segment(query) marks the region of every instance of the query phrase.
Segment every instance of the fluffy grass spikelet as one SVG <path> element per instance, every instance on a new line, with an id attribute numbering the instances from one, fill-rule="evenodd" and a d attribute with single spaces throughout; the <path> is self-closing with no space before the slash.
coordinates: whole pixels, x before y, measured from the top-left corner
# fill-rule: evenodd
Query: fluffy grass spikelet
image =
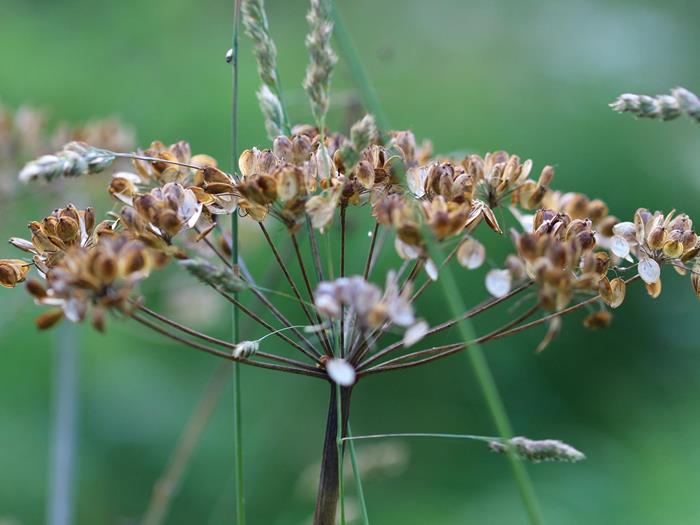
<path id="1" fill-rule="evenodd" d="M 613 110 L 621 113 L 626 112 L 634 113 L 641 118 L 659 119 L 665 121 L 672 120 L 684 114 L 700 123 L 700 99 L 692 92 L 682 87 L 678 87 L 671 90 L 670 95 L 661 95 L 651 96 L 626 93 L 621 95 L 609 105 Z"/>
<path id="2" fill-rule="evenodd" d="M 512 447 L 514 451 L 519 459 L 526 460 L 537 463 L 546 461 L 565 462 L 577 462 L 585 459 L 585 455 L 573 447 L 561 441 L 552 439 L 540 440 L 532 440 L 521 436 L 511 438 L 506 442 L 496 441 L 496 440 L 489 442 L 489 448 L 493 451 L 499 453 L 505 453 L 508 447 Z"/>

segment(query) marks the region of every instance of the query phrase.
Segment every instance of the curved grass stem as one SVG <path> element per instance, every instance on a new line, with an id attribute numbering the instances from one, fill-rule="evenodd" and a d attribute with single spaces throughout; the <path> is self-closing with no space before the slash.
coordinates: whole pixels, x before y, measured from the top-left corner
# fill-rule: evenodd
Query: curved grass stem
<path id="1" fill-rule="evenodd" d="M 499 436 L 505 441 L 513 437 L 513 431 L 506 410 L 487 361 L 479 345 L 474 343 L 466 354 L 469 361 L 474 370 L 476 377 Z M 540 525 L 544 523 L 541 511 L 529 476 L 523 464 L 519 462 L 515 453 L 510 447 L 506 451 L 511 470 L 527 512 L 530 522 L 534 525 Z M 441 271 L 440 280 L 443 292 L 453 316 L 458 317 L 466 308 L 456 280 L 449 265 L 445 265 Z M 464 342 L 476 339 L 475 331 L 470 320 L 466 319 L 458 324 L 461 337 Z M 437 260 L 442 259 L 439 247 L 432 245 L 431 250 L 433 258 Z"/>

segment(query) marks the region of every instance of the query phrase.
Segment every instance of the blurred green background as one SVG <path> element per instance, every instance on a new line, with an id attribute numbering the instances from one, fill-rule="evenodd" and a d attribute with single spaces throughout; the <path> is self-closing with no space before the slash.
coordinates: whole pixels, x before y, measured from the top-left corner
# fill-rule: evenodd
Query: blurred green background
<path id="1" fill-rule="evenodd" d="M 675 207 L 700 218 L 700 127 L 686 118 L 664 124 L 612 113 L 606 106 L 619 92 L 661 93 L 678 84 L 700 92 L 698 3 L 693 1 L 575 0 L 405 1 L 338 0 L 394 128 L 411 128 L 419 139 L 431 138 L 437 152 L 504 149 L 557 168 L 555 187 L 605 198 L 614 214 L 629 218 L 638 206 L 667 210 Z M 532 351 L 543 334 L 535 331 L 488 345 L 486 351 L 518 435 L 561 438 L 584 451 L 589 459 L 579 464 L 543 464 L 529 466 L 548 524 L 691 524 L 700 521 L 700 458 L 697 401 L 700 396 L 699 307 L 686 279 L 667 271 L 662 297 L 654 301 L 636 286 L 608 331 L 585 332 L 578 317 L 566 320 L 564 333 L 540 356 Z M 223 59 L 230 42 L 232 3 L 218 0 L 124 0 L 118 1 L 0 0 L 0 100 L 13 107 L 26 103 L 49 109 L 55 120 L 83 121 L 96 116 L 117 115 L 135 127 L 140 143 L 189 139 L 195 152 L 209 152 L 227 166 L 230 138 L 230 69 Z M 139 519 L 180 433 L 218 362 L 201 354 L 173 346 L 133 324 L 113 320 L 106 336 L 79 327 L 79 424 L 75 524 L 132 523 Z M 414 441 L 358 448 L 367 468 L 376 467 L 364 484 L 372 524 L 518 524 L 527 522 L 506 462 L 475 443 Z M 46 512 L 55 334 L 36 332 L 32 320 L 38 311 L 23 291 L 0 290 L 0 523 L 43 523 Z M 326 387 L 310 380 L 244 369 L 245 466 L 250 524 L 307 524 L 315 494 L 303 475 L 319 459 L 327 398 Z M 352 427 L 356 434 L 420 431 L 493 434 L 493 427 L 466 359 L 460 355 L 432 366 L 366 380 L 353 399 Z M 229 385 L 197 448 L 167 524 L 234 523 L 231 393 Z M 269 0 L 268 7 L 292 120 L 309 120 L 308 106 L 300 85 L 306 62 L 304 45 L 306 1 Z M 221 337 L 229 333 L 229 310 L 192 290 L 193 282 L 171 270 L 148 285 L 149 301 L 183 319 L 195 308 L 200 315 L 194 323 Z M 241 66 L 241 146 L 267 145 L 254 94 L 258 82 L 248 40 L 243 40 Z M 37 192 L 2 206 L 1 235 L 24 234 L 26 223 L 67 202 L 64 197 Z M 342 129 L 356 99 L 351 76 L 341 60 L 334 76 L 331 122 Z M 270 262 L 253 231 L 243 231 L 243 252 L 258 276 Z M 459 276 L 465 298 L 472 304 L 483 298 L 483 270 Z M 432 323 L 443 320 L 441 297 L 428 293 L 419 307 Z M 361 223 L 351 249 L 358 249 L 358 272 L 368 242 Z M 507 246 L 489 237 L 494 264 L 501 262 Z M 482 334 L 498 318 L 477 321 Z M 96 202 L 106 211 L 110 202 L 101 194 Z M 7 246 L 3 256 L 17 255 Z"/>

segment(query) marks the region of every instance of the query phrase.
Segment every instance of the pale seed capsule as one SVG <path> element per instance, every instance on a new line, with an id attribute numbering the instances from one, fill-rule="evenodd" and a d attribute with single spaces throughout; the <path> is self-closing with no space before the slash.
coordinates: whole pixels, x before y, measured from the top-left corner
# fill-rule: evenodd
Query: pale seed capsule
<path id="1" fill-rule="evenodd" d="M 611 284 L 607 277 L 604 277 L 599 280 L 598 287 L 599 294 L 601 298 L 606 304 L 610 305 L 613 301 L 613 293 Z"/>
<path id="2" fill-rule="evenodd" d="M 650 284 L 648 283 L 646 284 L 646 288 L 648 293 L 652 298 L 656 298 L 660 295 L 662 287 L 661 285 L 661 281 L 660 279 L 655 282 Z"/>
<path id="3" fill-rule="evenodd" d="M 526 277 L 526 269 L 524 264 L 521 258 L 516 256 L 510 253 L 506 258 L 505 265 L 508 270 L 511 274 L 513 281 L 520 281 Z"/>
<path id="4" fill-rule="evenodd" d="M 484 263 L 486 252 L 484 246 L 479 241 L 470 238 L 464 241 L 459 247 L 457 253 L 457 258 L 460 265 L 468 269 L 475 269 L 480 267 Z"/>
<path id="5" fill-rule="evenodd" d="M 610 248 L 613 254 L 620 258 L 624 259 L 629 255 L 630 251 L 630 247 L 628 241 L 624 238 L 618 235 L 615 235 L 611 237 Z"/>
<path id="6" fill-rule="evenodd" d="M 607 205 L 601 199 L 595 199 L 590 201 L 588 209 L 588 215 L 592 221 L 596 222 L 607 216 L 609 211 Z"/>
<path id="7" fill-rule="evenodd" d="M 305 135 L 298 135 L 293 138 L 292 144 L 293 159 L 296 164 L 300 164 L 304 162 L 310 158 L 312 151 L 312 145 L 310 139 Z"/>
<path id="8" fill-rule="evenodd" d="M 660 268 L 657 262 L 649 257 L 644 257 L 639 260 L 638 268 L 638 272 L 643 281 L 648 284 L 653 284 L 659 281 L 660 277 Z"/>
<path id="9" fill-rule="evenodd" d="M 680 240 L 683 243 L 684 251 L 689 249 L 693 247 L 697 244 L 698 236 L 694 232 L 689 230 L 684 232 L 683 233 Z"/>
<path id="10" fill-rule="evenodd" d="M 613 216 L 607 216 L 598 223 L 597 228 L 599 232 L 603 235 L 607 237 L 613 236 L 614 226 L 618 223 L 618 219 Z"/>
<path id="11" fill-rule="evenodd" d="M 488 292 L 494 297 L 499 298 L 507 295 L 511 288 L 512 278 L 511 273 L 505 269 L 495 269 L 488 272 L 486 276 L 485 283 Z"/>
<path id="12" fill-rule="evenodd" d="M 277 188 L 277 194 L 280 200 L 284 202 L 288 201 L 296 197 L 299 192 L 299 179 L 297 176 L 296 170 L 291 164 L 281 169 L 278 175 Z"/>
<path id="13" fill-rule="evenodd" d="M 674 259 L 680 257 L 683 253 L 683 244 L 678 241 L 666 241 L 663 246 L 663 253 L 668 257 Z"/>
<path id="14" fill-rule="evenodd" d="M 245 149 L 239 157 L 238 163 L 240 172 L 243 177 L 247 177 L 252 176 L 255 172 L 256 161 L 255 160 L 255 152 L 249 149 Z"/>
<path id="15" fill-rule="evenodd" d="M 277 158 L 285 162 L 292 162 L 293 158 L 293 146 L 291 140 L 287 137 L 282 135 L 275 138 L 273 142 L 273 152 Z"/>
<path id="16" fill-rule="evenodd" d="M 626 284 L 624 279 L 620 278 L 616 278 L 609 282 L 612 290 L 612 300 L 609 304 L 612 308 L 616 308 L 620 306 L 623 302 L 625 298 L 626 292 Z"/>
<path id="17" fill-rule="evenodd" d="M 357 165 L 355 169 L 355 173 L 357 180 L 361 183 L 363 187 L 367 189 L 371 189 L 374 185 L 375 179 L 375 170 L 369 162 L 365 160 L 361 160 Z"/>
<path id="18" fill-rule="evenodd" d="M 700 299 L 700 274 L 694 272 L 694 273 L 691 274 L 691 284 L 694 291 L 698 299 Z"/>
<path id="19" fill-rule="evenodd" d="M 271 173 L 276 163 L 275 157 L 271 150 L 267 149 L 260 152 L 256 160 L 256 166 L 258 174 L 267 174 Z"/>
<path id="20" fill-rule="evenodd" d="M 657 226 L 652 228 L 647 237 L 647 244 L 651 250 L 658 250 L 662 248 L 666 240 L 667 233 L 665 228 L 661 226 Z"/>
<path id="21" fill-rule="evenodd" d="M 585 251 L 593 248 L 596 242 L 595 238 L 595 234 L 591 231 L 583 231 L 576 236 L 576 238 L 580 243 L 581 249 Z"/>
<path id="22" fill-rule="evenodd" d="M 538 185 L 543 186 L 548 186 L 550 185 L 554 175 L 554 169 L 551 165 L 546 165 L 543 169 L 538 180 Z"/>

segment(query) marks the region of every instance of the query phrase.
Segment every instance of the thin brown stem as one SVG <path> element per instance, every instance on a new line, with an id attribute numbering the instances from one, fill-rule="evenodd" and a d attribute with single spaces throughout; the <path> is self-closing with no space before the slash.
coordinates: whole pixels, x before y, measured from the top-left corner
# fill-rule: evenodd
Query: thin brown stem
<path id="1" fill-rule="evenodd" d="M 231 354 L 217 350 L 213 348 L 189 340 L 172 333 L 150 321 L 141 317 L 137 314 L 132 314 L 131 318 L 164 336 L 177 342 L 211 355 L 232 361 L 243 363 L 257 367 L 313 377 L 322 378 L 327 379 L 326 375 L 316 370 L 309 370 L 295 367 L 279 365 L 255 360 L 248 358 L 235 359 Z"/>
<path id="2" fill-rule="evenodd" d="M 434 282 L 431 278 L 427 278 L 423 283 L 413 295 L 410 299 L 409 303 L 414 303 L 421 294 L 428 288 L 428 286 Z M 440 269 L 449 263 L 456 254 L 462 242 L 459 242 L 449 253 L 445 258 L 441 264 Z"/>
<path id="3" fill-rule="evenodd" d="M 313 303 L 313 292 L 312 288 L 303 259 L 296 235 L 290 232 L 291 239 L 303 277 L 309 298 Z M 327 355 L 332 355 L 331 345 L 324 330 L 320 332 L 320 340 L 321 340 Z M 320 326 L 322 324 L 322 320 L 318 312 L 314 309 L 316 320 Z"/>
<path id="4" fill-rule="evenodd" d="M 380 223 L 376 222 L 373 231 L 369 250 L 363 274 L 364 279 L 367 280 L 369 277 L 371 265 L 374 257 L 374 251 Z"/>
<path id="5" fill-rule="evenodd" d="M 309 216 L 305 215 L 306 224 L 309 237 L 309 242 L 311 250 L 313 262 L 316 274 L 317 279 L 318 283 L 324 280 L 324 274 L 321 262 L 316 236 Z"/>
<path id="6" fill-rule="evenodd" d="M 278 309 L 274 307 L 264 295 L 253 288 L 252 292 L 269 308 L 271 312 L 284 326 L 289 328 L 304 344 L 306 348 L 293 340 L 283 333 L 277 333 L 276 335 L 287 342 L 292 346 L 297 349 L 316 362 L 319 362 L 320 355 L 311 342 L 280 313 Z M 270 324 L 240 303 L 240 301 L 231 295 L 218 289 L 215 289 L 219 294 L 238 308 L 245 314 L 252 318 L 271 331 L 276 330 Z"/>
<path id="7" fill-rule="evenodd" d="M 120 158 L 125 158 L 138 160 L 155 163 L 161 163 L 175 165 L 190 168 L 190 169 L 201 170 L 205 167 L 166 159 L 152 157 L 139 155 L 130 153 L 124 153 L 110 152 L 113 156 Z"/>
<path id="8" fill-rule="evenodd" d="M 600 295 L 596 295 L 569 307 L 525 324 L 505 329 L 510 323 L 486 335 L 465 343 L 458 343 L 436 347 L 408 354 L 360 372 L 358 375 L 367 375 L 375 373 L 418 366 L 444 358 L 477 344 L 481 344 L 513 335 L 542 324 L 554 318 L 566 315 L 582 308 L 600 299 Z M 415 359 L 426 355 L 428 356 L 411 362 L 394 364 L 400 360 Z M 627 285 L 640 277 L 636 275 L 626 281 Z"/>
<path id="9" fill-rule="evenodd" d="M 226 255 L 225 255 L 213 244 L 209 238 L 205 236 L 202 239 L 204 242 L 210 249 L 229 269 L 233 269 L 233 264 Z"/>
<path id="10" fill-rule="evenodd" d="M 391 325 L 390 321 L 386 321 L 371 332 L 368 337 L 359 340 L 354 346 L 351 355 L 353 359 L 359 355 L 360 359 L 364 355 L 377 343 L 384 333 L 388 330 Z M 424 266 L 424 259 L 418 259 L 415 262 L 409 274 L 400 286 L 399 292 L 403 293 L 406 288 L 412 285 L 419 272 Z M 413 297 L 409 299 L 409 303 L 413 302 Z M 399 273 L 403 273 L 404 265 Z"/>
<path id="11" fill-rule="evenodd" d="M 340 269 L 340 278 L 345 277 L 345 263 L 346 241 L 346 214 L 347 208 L 345 205 L 341 205 L 340 215 L 341 229 Z M 344 356 L 346 352 L 345 343 L 345 307 L 341 302 L 340 329 L 339 356 Z"/>
<path id="12" fill-rule="evenodd" d="M 236 348 L 237 344 L 215 338 L 203 333 L 196 331 L 144 306 L 138 308 L 148 315 L 167 325 L 172 327 L 182 332 L 202 340 L 232 350 Z M 260 351 L 256 355 L 266 359 L 304 368 L 315 371 L 314 367 L 292 359 Z M 268 328 L 276 335 L 285 335 L 281 332 L 275 331 L 270 327 Z"/>
<path id="13" fill-rule="evenodd" d="M 273 253 L 274 257 L 288 282 L 294 294 L 298 299 L 305 314 L 310 323 L 314 325 L 314 321 L 306 306 L 306 305 L 301 296 L 301 294 L 294 280 L 291 276 L 275 245 L 263 223 L 259 222 L 259 226 L 265 238 Z"/>
<path id="14" fill-rule="evenodd" d="M 498 298 L 492 297 L 472 308 L 459 317 L 439 324 L 433 327 L 426 332 L 425 337 L 439 333 L 452 327 L 462 321 L 469 319 L 498 305 L 508 300 L 531 286 L 534 282 L 530 281 L 515 288 L 503 297 Z M 403 342 L 399 341 L 384 348 L 358 365 L 358 369 L 362 370 L 374 362 L 388 354 L 398 349 L 403 348 Z"/>

